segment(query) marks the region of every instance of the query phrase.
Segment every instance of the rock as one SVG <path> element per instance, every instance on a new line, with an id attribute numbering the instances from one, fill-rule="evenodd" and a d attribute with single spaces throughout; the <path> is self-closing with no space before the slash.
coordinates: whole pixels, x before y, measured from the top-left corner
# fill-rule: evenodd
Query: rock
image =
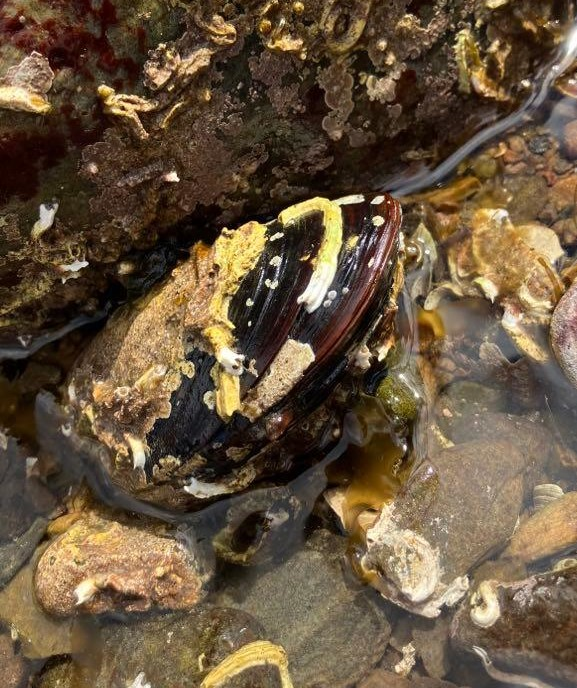
<path id="1" fill-rule="evenodd" d="M 549 62 L 567 18 L 555 4 L 543 3 L 535 15 L 514 11 L 510 3 L 495 12 L 461 0 L 455 5 L 438 4 L 425 13 L 408 0 L 389 3 L 319 1 L 234 3 L 224 1 L 171 3 L 148 0 L 109 0 L 105 3 L 44 4 L 36 11 L 26 11 L 19 0 L 5 0 L 0 7 L 0 79 L 12 89 L 12 98 L 0 98 L 0 167 L 5 170 L 0 208 L 0 239 L 7 248 L 0 292 L 3 354 L 25 356 L 48 328 L 52 332 L 103 314 L 110 290 L 143 278 L 141 259 L 134 251 L 152 247 L 161 233 L 184 238 L 210 224 L 222 225 L 251 214 L 267 214 L 308 194 L 342 195 L 354 189 L 375 188 L 417 156 L 438 162 L 437 150 L 449 150 L 491 117 L 510 111 L 526 97 L 523 81 Z M 522 180 L 518 193 L 535 205 L 539 176 Z M 487 73 L 500 74 L 494 92 L 479 87 Z M 486 47 L 483 36 L 490 35 L 494 49 Z M 531 40 L 538 29 L 540 41 Z"/>
<path id="2" fill-rule="evenodd" d="M 429 676 L 439 679 L 447 675 L 450 669 L 449 636 L 450 617 L 439 617 L 432 622 L 426 619 L 416 620 L 412 630 L 413 643 L 420 658 Z"/>
<path id="3" fill-rule="evenodd" d="M 577 620 L 577 566 L 568 569 L 533 576 L 522 581 L 510 583 L 490 582 L 489 587 L 485 586 L 481 603 L 495 611 L 491 619 L 486 619 L 484 627 L 475 624 L 472 618 L 473 611 L 482 609 L 478 606 L 472 607 L 470 599 L 464 601 L 455 616 L 452 627 L 453 646 L 462 652 L 475 653 L 481 658 L 488 673 L 497 680 L 524 685 L 553 685 L 560 688 L 575 686 L 577 682 L 577 637 L 574 631 Z"/>
<path id="4" fill-rule="evenodd" d="M 126 524 L 91 513 L 72 525 L 69 530 L 50 544 L 38 562 L 34 582 L 37 600 L 48 613 L 59 616 L 69 616 L 78 613 L 99 613 L 110 611 L 142 612 L 152 609 L 187 609 L 193 607 L 203 595 L 202 587 L 204 580 L 199 561 L 169 534 L 157 534 L 143 524 Z"/>
<path id="5" fill-rule="evenodd" d="M 3 688 L 25 688 L 28 684 L 28 677 L 30 673 L 30 669 L 27 663 L 15 649 L 14 643 L 8 634 L 0 634 L 0 667 L 2 667 L 2 684 Z"/>
<path id="6" fill-rule="evenodd" d="M 424 677 L 415 677 L 410 679 L 402 677 L 397 674 L 386 671 L 382 669 L 375 669 L 369 676 L 358 685 L 358 688 L 455 688 L 455 684 L 434 678 Z"/>
<path id="7" fill-rule="evenodd" d="M 441 424 L 448 438 L 457 445 L 472 439 L 482 440 L 489 437 L 502 439 L 516 447 L 524 457 L 524 465 L 527 472 L 527 484 L 531 487 L 537 483 L 542 474 L 543 469 L 551 457 L 554 449 L 554 438 L 540 416 L 529 418 L 512 414 L 498 413 L 487 411 L 480 413 L 474 412 L 461 415 L 455 414 L 449 418 L 445 418 Z"/>
<path id="8" fill-rule="evenodd" d="M 575 202 L 575 195 L 577 188 L 577 175 L 571 174 L 558 180 L 551 189 L 549 193 L 549 198 L 558 214 L 561 214 L 574 206 Z"/>
<path id="9" fill-rule="evenodd" d="M 0 588 L 10 581 L 20 568 L 30 557 L 46 532 L 47 520 L 43 518 L 37 518 L 27 531 L 15 538 L 10 542 L 0 544 Z"/>
<path id="10" fill-rule="evenodd" d="M 258 577 L 242 577 L 225 591 L 226 599 L 253 616 L 263 625 L 268 638 L 284 647 L 288 655 L 290 672 L 294 685 L 303 688 L 343 688 L 353 685 L 370 671 L 384 652 L 391 631 L 383 607 L 372 590 L 359 587 L 344 577 L 341 565 L 346 548 L 346 540 L 321 530 L 311 538 L 302 549 L 277 567 L 260 573 Z"/>
<path id="11" fill-rule="evenodd" d="M 48 516 L 55 506 L 55 500 L 43 484 L 36 479 L 27 475 L 27 457 L 14 439 L 6 436 L 0 430 L 0 586 L 9 581 L 30 556 L 34 549 L 45 533 Z"/>
<path id="12" fill-rule="evenodd" d="M 567 378 L 576 388 L 577 386 L 577 282 L 576 280 L 559 301 L 556 306 L 551 319 L 550 334 L 550 341 L 557 360 Z"/>
<path id="13" fill-rule="evenodd" d="M 198 688 L 204 676 L 238 648 L 263 637 L 262 629 L 254 619 L 239 610 L 198 608 L 188 613 L 173 613 L 126 623 L 112 623 L 102 628 L 99 641 L 101 662 L 93 667 L 83 666 L 78 658 L 53 665 L 44 670 L 38 688 L 72 688 L 77 685 L 78 673 L 83 672 L 92 688 L 106 688 L 133 685 L 138 675 L 143 674 L 143 681 L 156 688 L 175 686 L 182 688 Z M 273 667 L 247 670 L 226 684 L 229 688 L 280 688 L 277 671 Z"/>
<path id="14" fill-rule="evenodd" d="M 577 159 L 577 120 L 572 120 L 565 125 L 563 131 L 563 145 L 566 156 L 571 160 Z"/>
<path id="15" fill-rule="evenodd" d="M 376 522 L 366 533 L 367 551 L 361 563 L 372 583 L 388 599 L 409 611 L 428 617 L 438 616 L 443 605 L 454 605 L 464 594 L 468 586 L 467 573 L 495 548 L 505 543 L 513 532 L 521 509 L 524 490 L 524 472 L 527 460 L 515 446 L 508 442 L 499 440 L 475 440 L 440 451 L 419 466 L 394 501 L 383 508 Z"/>
<path id="16" fill-rule="evenodd" d="M 35 565 L 34 560 L 19 571 L 6 587 L 0 590 L 0 619 L 17 634 L 24 656 L 33 659 L 50 657 L 55 655 L 68 653 L 72 651 L 72 642 L 71 638 L 72 624 L 71 619 L 54 619 L 43 612 L 38 606 L 34 595 L 33 582 L 33 573 Z"/>

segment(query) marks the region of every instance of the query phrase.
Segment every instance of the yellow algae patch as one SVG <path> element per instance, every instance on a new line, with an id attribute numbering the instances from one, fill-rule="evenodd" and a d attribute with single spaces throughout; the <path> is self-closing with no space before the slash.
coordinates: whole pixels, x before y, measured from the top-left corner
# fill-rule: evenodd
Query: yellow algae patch
<path id="1" fill-rule="evenodd" d="M 243 370 L 242 362 L 244 358 L 243 354 L 234 351 L 234 324 L 229 320 L 228 313 L 231 299 L 238 289 L 242 280 L 248 272 L 253 269 L 264 249 L 266 238 L 266 226 L 252 220 L 233 232 L 225 230 L 216 241 L 214 247 L 214 262 L 218 269 L 218 279 L 209 303 L 210 324 L 203 329 L 203 336 L 210 342 L 216 358 L 220 365 L 216 377 L 216 407 L 218 415 L 225 420 L 229 419 L 234 412 L 240 408 L 240 390 L 239 377 Z"/>

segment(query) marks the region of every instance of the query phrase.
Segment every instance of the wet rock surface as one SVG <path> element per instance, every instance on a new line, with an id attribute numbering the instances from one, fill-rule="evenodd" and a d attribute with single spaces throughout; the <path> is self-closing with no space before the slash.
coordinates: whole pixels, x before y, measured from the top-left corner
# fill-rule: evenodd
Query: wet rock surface
<path id="1" fill-rule="evenodd" d="M 455 688 L 455 684 L 450 682 L 428 677 L 416 677 L 409 679 L 388 671 L 381 669 L 376 669 L 364 680 L 358 686 L 358 688 Z"/>
<path id="2" fill-rule="evenodd" d="M 7 688 L 23 688 L 28 685 L 28 679 L 31 669 L 16 649 L 14 643 L 9 634 L 0 633 L 0 665 L 2 668 L 2 675 L 3 685 Z"/>
<path id="3" fill-rule="evenodd" d="M 37 564 L 34 581 L 35 593 L 39 603 L 48 613 L 58 616 L 67 616 L 79 613 L 95 613 L 118 611 L 136 612 L 154 609 L 186 609 L 194 606 L 203 595 L 202 586 L 204 581 L 200 562 L 169 534 L 147 529 L 145 525 L 132 524 L 128 525 L 92 513 L 72 525 L 69 530 L 49 545 Z"/>
<path id="4" fill-rule="evenodd" d="M 33 575 L 36 562 L 36 556 L 29 564 L 22 568 L 0 592 L 0 618 L 4 624 L 10 628 L 17 638 L 24 656 L 33 659 L 42 659 L 71 652 L 73 648 L 72 637 L 72 619 L 55 619 L 44 612 L 37 603 L 34 593 Z"/>
<path id="5" fill-rule="evenodd" d="M 295 686 L 333 688 L 352 686 L 366 674 L 384 652 L 390 633 L 390 629 L 384 608 L 372 590 L 361 587 L 343 571 L 344 556 L 346 544 L 342 538 L 320 531 L 301 550 L 277 567 L 260 572 L 257 578 L 239 576 L 236 584 L 226 590 L 224 599 L 254 616 L 263 626 L 268 638 L 281 645 L 288 653 L 290 674 Z"/>
<path id="6" fill-rule="evenodd" d="M 211 223 L 231 222 L 242 214 L 267 213 L 293 201 L 331 189 L 331 196 L 380 185 L 386 174 L 436 158 L 438 148 L 455 145 L 465 131 L 522 101 L 533 65 L 551 60 L 564 18 L 554 5 L 541 4 L 535 14 L 529 2 L 516 12 L 506 3 L 493 6 L 438 2 L 424 9 L 402 0 L 385 5 L 363 1 L 355 3 L 324 1 L 235 4 L 218 0 L 180 5 L 164 2 L 111 0 L 103 4 L 52 5 L 25 11 L 17 0 L 8 0 L 0 11 L 1 58 L 8 70 L 0 76 L 21 98 L 0 100 L 1 162 L 6 171 L 0 216 L 0 229 L 5 244 L 0 285 L 3 343 L 10 355 L 24 354 L 42 327 L 60 327 L 75 316 L 94 317 L 104 310 L 106 287 L 126 285 L 128 272 L 141 279 L 139 260 L 130 252 L 151 246 L 159 234 L 193 214 L 194 225 L 181 226 L 169 233 L 183 238 Z M 52 76 L 41 84 L 15 77 L 35 52 Z"/>
<path id="7" fill-rule="evenodd" d="M 575 635 L 575 625 L 577 598 L 577 567 L 573 566 L 562 571 L 540 574 L 515 583 L 496 583 L 495 592 L 499 610 L 498 618 L 486 628 L 479 627 L 471 620 L 471 606 L 468 600 L 464 601 L 454 620 L 452 631 L 453 644 L 461 651 L 476 652 L 482 660 L 489 674 L 495 679 L 510 682 L 523 683 L 533 677 L 548 684 L 562 686 L 573 686 L 577 680 L 577 643 Z"/>
<path id="8" fill-rule="evenodd" d="M 374 583 L 384 596 L 411 611 L 432 617 L 437 616 L 444 604 L 453 604 L 462 597 L 468 586 L 467 574 L 470 568 L 511 535 L 521 509 L 524 490 L 525 459 L 515 446 L 504 441 L 475 440 L 440 451 L 418 467 L 405 487 L 392 503 L 384 508 L 374 525 L 367 532 L 367 553 L 362 561 L 366 571 L 375 571 L 378 576 Z"/>
<path id="9" fill-rule="evenodd" d="M 0 432 L 0 586 L 9 581 L 30 556 L 44 535 L 50 514 L 56 505 L 55 499 L 38 479 L 27 475 L 29 461 L 15 440 Z"/>
<path id="10" fill-rule="evenodd" d="M 132 686 L 139 675 L 143 675 L 141 680 L 153 686 L 181 686 L 185 688 L 197 688 L 209 671 L 237 649 L 264 636 L 262 628 L 250 615 L 234 609 L 214 608 L 197 610 L 187 614 L 170 614 L 127 624 L 115 623 L 101 628 L 93 642 L 98 644 L 100 660 L 95 664 L 83 663 L 81 656 L 74 661 L 60 661 L 44 670 L 39 684 L 41 688 L 72 688 L 81 677 L 87 684 L 97 688 L 108 688 L 113 685 Z M 281 688 L 276 669 L 266 667 L 247 670 L 227 683 L 233 688 Z"/>

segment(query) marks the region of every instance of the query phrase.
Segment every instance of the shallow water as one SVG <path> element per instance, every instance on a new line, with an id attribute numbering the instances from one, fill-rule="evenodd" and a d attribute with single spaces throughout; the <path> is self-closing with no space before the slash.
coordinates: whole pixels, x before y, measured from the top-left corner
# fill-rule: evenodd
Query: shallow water
<path id="1" fill-rule="evenodd" d="M 200 573 L 211 579 L 200 613 L 171 613 L 150 619 L 128 614 L 88 615 L 73 622 L 46 618 L 34 605 L 30 577 L 38 552 L 16 577 L 3 560 L 6 584 L 0 595 L 0 618 L 14 628 L 38 686 L 194 686 L 229 653 L 247 641 L 264 638 L 285 648 L 294 686 L 393 686 L 383 672 L 362 683 L 373 667 L 414 678 L 426 676 L 476 688 L 506 680 L 517 685 L 571 686 L 577 673 L 577 608 L 568 589 L 564 617 L 541 610 L 546 638 L 530 633 L 509 609 L 486 630 L 455 625 L 456 609 L 470 616 L 469 599 L 444 607 L 436 620 L 417 615 L 423 609 L 406 595 L 400 606 L 380 580 L 382 573 L 363 564 L 368 533 L 384 505 L 408 503 L 404 528 L 424 531 L 441 558 L 440 569 L 469 578 L 472 591 L 483 580 L 517 581 L 546 572 L 577 550 L 572 502 L 535 526 L 513 552 L 510 537 L 538 513 L 534 487 L 554 483 L 567 495 L 575 493 L 577 478 L 577 395 L 548 346 L 551 311 L 571 279 L 576 248 L 577 136 L 567 125 L 577 120 L 577 100 L 559 76 L 571 67 L 577 44 L 571 36 L 550 70 L 536 77 L 532 95 L 517 113 L 480 134 L 437 169 L 386 185 L 403 197 L 405 238 L 421 249 L 419 259 L 407 262 L 406 283 L 398 318 L 399 344 L 388 368 L 394 383 L 382 401 L 362 395 L 345 416 L 341 438 L 324 456 L 273 494 L 270 488 L 257 488 L 248 498 L 241 496 L 224 499 L 195 514 L 176 515 L 136 501 L 112 485 L 88 449 L 62 437 L 63 419 L 48 397 L 43 397 L 36 418 L 39 445 L 49 449 L 62 468 L 27 460 L 29 482 L 21 501 L 12 497 L 27 478 L 0 464 L 5 498 L 10 498 L 13 517 L 2 534 L 31 555 L 43 534 L 37 523 L 64 514 L 63 499 L 69 512 L 100 508 L 98 503 L 133 513 L 133 522 L 147 529 L 155 518 L 201 563 Z M 42 387 L 54 390 L 62 380 L 51 369 L 55 360 L 73 359 L 93 333 L 79 331 L 37 353 L 32 363 L 11 363 L 4 369 L 2 421 L 13 435 L 30 438 L 37 377 L 45 375 Z M 474 213 L 484 209 L 506 209 L 512 231 L 532 225 L 532 244 L 524 244 L 516 233 L 510 244 L 489 234 L 496 251 L 480 256 L 473 243 L 477 225 L 490 232 Z M 534 322 L 516 274 L 541 269 L 554 241 L 549 227 L 559 239 L 563 253 L 548 263 L 550 308 L 542 305 Z M 260 667 L 230 685 L 280 686 L 274 670 Z M 85 476 L 97 500 L 81 491 L 77 510 L 69 499 Z M 452 281 L 452 292 L 429 304 L 432 289 Z M 546 637 L 557 633 L 569 637 L 562 654 Z M 502 325 L 504 310 L 515 315 L 516 335 Z M 398 399 L 413 396 L 416 408 L 405 416 Z M 222 535 L 227 518 L 237 510 L 234 533 Z M 448 262 L 461 265 L 458 294 Z M 508 648 L 498 624 L 510 619 Z M 282 508 L 289 510 L 289 522 L 274 520 Z M 105 519 L 121 518 L 121 511 L 103 511 Z M 335 494 L 343 500 L 340 509 L 329 506 Z M 216 538 L 220 556 L 215 558 L 210 542 Z M 290 513 L 289 500 L 298 502 L 298 513 Z M 80 470 L 78 455 L 88 452 Z M 21 382 L 29 371 L 30 388 Z"/>

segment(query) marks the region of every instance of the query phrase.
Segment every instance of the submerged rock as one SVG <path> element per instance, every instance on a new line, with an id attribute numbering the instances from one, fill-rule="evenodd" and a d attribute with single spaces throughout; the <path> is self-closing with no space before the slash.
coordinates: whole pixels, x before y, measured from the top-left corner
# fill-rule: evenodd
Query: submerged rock
<path id="1" fill-rule="evenodd" d="M 527 460 L 515 446 L 505 441 L 477 440 L 464 443 L 439 452 L 419 466 L 408 483 L 391 504 L 385 506 L 374 523 L 366 532 L 367 550 L 361 563 L 370 581 L 388 599 L 410 611 L 428 617 L 438 616 L 443 605 L 451 606 L 461 599 L 469 585 L 467 574 L 473 566 L 507 540 L 513 532 L 521 509 L 524 490 L 524 472 Z"/>
<path id="2" fill-rule="evenodd" d="M 260 573 L 256 579 L 242 576 L 224 592 L 227 600 L 255 617 L 263 626 L 269 638 L 283 646 L 288 655 L 290 671 L 294 684 L 300 688 L 343 688 L 353 685 L 370 671 L 384 652 L 391 631 L 383 607 L 372 590 L 359 587 L 346 579 L 341 566 L 346 546 L 344 539 L 321 530 L 302 549 L 277 567 Z"/>
<path id="3" fill-rule="evenodd" d="M 73 647 L 72 638 L 72 619 L 56 619 L 46 614 L 37 604 L 34 593 L 33 575 L 35 564 L 34 560 L 19 571 L 14 577 L 0 592 L 0 620 L 11 629 L 11 631 L 18 640 L 23 655 L 31 659 L 46 658 L 56 655 L 72 652 Z"/>
<path id="4" fill-rule="evenodd" d="M 77 522 L 65 533 L 48 546 L 38 562 L 34 582 L 37 599 L 46 611 L 57 616 L 69 616 L 78 613 L 97 613 L 117 611 L 140 612 L 156 609 L 187 609 L 195 606 L 204 594 L 202 589 L 204 580 L 199 561 L 173 537 L 155 533 L 142 524 L 123 524 L 92 513 Z"/>
<path id="5" fill-rule="evenodd" d="M 30 668 L 26 661 L 16 649 L 15 644 L 9 634 L 0 634 L 0 667 L 2 667 L 2 682 L 3 688 L 23 688 L 28 685 L 28 679 L 30 672 Z"/>
<path id="6" fill-rule="evenodd" d="M 55 505 L 54 498 L 40 481 L 33 477 L 28 477 L 28 467 L 30 461 L 14 439 L 6 436 L 0 430 L 0 587 L 9 581 L 30 556 L 45 533 L 49 515 Z"/>
<path id="7" fill-rule="evenodd" d="M 235 609 L 203 608 L 187 613 L 169 614 L 129 623 L 113 623 L 102 628 L 97 641 L 101 660 L 97 665 L 83 664 L 81 658 L 69 659 L 53 664 L 44 671 L 39 683 L 40 688 L 73 688 L 81 675 L 91 688 L 109 688 L 113 686 L 144 686 L 148 684 L 156 688 L 173 686 L 181 688 L 197 688 L 209 671 L 238 649 L 264 636 L 260 625 L 249 615 Z M 280 688 L 276 668 L 261 667 L 247 670 L 225 684 L 231 688 Z"/>
<path id="8" fill-rule="evenodd" d="M 453 645 L 460 650 L 477 654 L 492 677 L 503 682 L 525 685 L 551 685 L 568 688 L 577 684 L 577 638 L 575 634 L 577 619 L 577 566 L 563 570 L 537 575 L 518 582 L 504 583 L 486 580 L 484 589 L 479 586 L 475 596 L 463 602 L 454 620 L 452 631 Z"/>

